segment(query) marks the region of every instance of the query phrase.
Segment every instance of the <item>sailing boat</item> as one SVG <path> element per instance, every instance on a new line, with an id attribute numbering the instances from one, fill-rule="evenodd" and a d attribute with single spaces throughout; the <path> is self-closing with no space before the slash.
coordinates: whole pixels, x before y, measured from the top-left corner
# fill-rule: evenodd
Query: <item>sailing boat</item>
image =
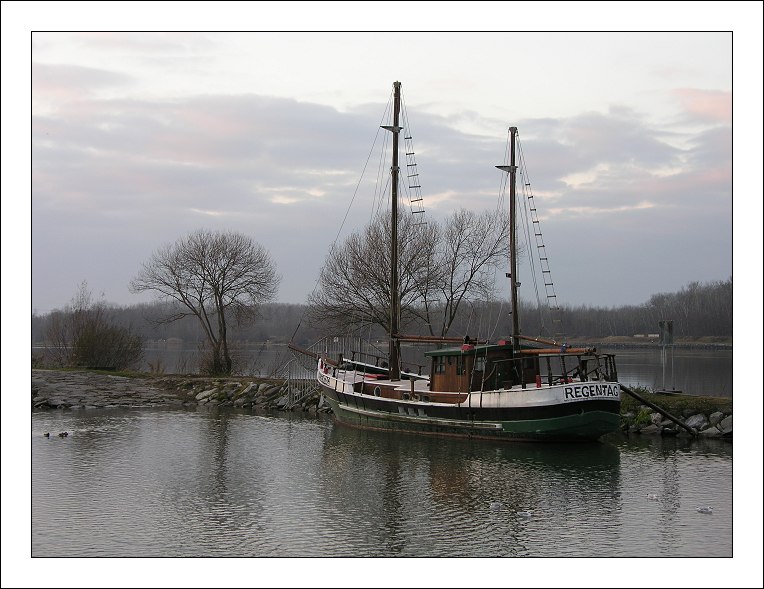
<path id="1" fill-rule="evenodd" d="M 459 344 L 426 352 L 430 365 L 430 376 L 401 372 L 400 341 L 426 341 L 427 336 L 407 338 L 399 333 L 398 253 L 397 232 L 398 139 L 400 132 L 400 82 L 394 82 L 393 125 L 381 127 L 392 133 L 391 197 L 392 203 L 390 345 L 387 365 L 374 365 L 356 360 L 354 355 L 342 353 L 338 359 L 317 353 L 317 381 L 337 421 L 365 428 L 484 439 L 502 439 L 532 441 L 577 441 L 594 440 L 619 428 L 621 387 L 618 382 L 614 355 L 599 353 L 595 348 L 574 348 L 538 338 L 525 338 L 520 331 L 518 309 L 515 184 L 517 168 L 515 150 L 516 127 L 510 127 L 510 165 L 497 167 L 509 175 L 510 203 L 510 264 L 512 323 L 512 336 L 492 343 L 466 338 L 457 340 Z M 431 338 L 441 343 L 447 338 Z"/>

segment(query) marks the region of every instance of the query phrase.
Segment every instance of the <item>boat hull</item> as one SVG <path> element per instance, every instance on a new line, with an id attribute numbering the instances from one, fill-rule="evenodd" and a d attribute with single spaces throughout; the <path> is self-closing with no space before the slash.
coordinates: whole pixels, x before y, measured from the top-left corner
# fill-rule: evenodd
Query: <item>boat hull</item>
<path id="1" fill-rule="evenodd" d="M 599 398 L 568 403 L 551 403 L 520 406 L 473 406 L 462 404 L 425 403 L 405 400 L 392 400 L 340 390 L 321 382 L 322 390 L 335 415 L 335 420 L 348 425 L 369 429 L 408 432 L 440 436 L 452 436 L 485 439 L 500 439 L 522 441 L 593 441 L 608 433 L 617 431 L 620 425 L 620 397 L 609 399 Z"/>

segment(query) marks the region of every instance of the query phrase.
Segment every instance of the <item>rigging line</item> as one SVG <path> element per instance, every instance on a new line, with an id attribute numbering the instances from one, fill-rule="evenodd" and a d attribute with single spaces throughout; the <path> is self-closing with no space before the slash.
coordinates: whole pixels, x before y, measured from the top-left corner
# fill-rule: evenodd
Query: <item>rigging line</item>
<path id="1" fill-rule="evenodd" d="M 500 301 L 499 311 L 498 309 L 496 320 L 493 327 L 489 332 L 489 340 L 493 340 L 503 313 L 503 309 L 505 304 L 504 300 Z"/>
<path id="2" fill-rule="evenodd" d="M 530 183 L 527 179 L 527 170 L 523 153 L 521 147 L 519 147 L 520 160 L 521 164 L 521 177 L 525 180 L 522 184 L 523 200 L 523 204 L 525 211 L 523 218 L 525 232 L 528 249 L 527 255 L 534 288 L 541 331 L 545 330 L 545 324 L 538 284 L 538 276 L 536 268 L 536 259 L 532 250 L 534 245 L 531 236 L 531 231 L 536 231 L 531 226 L 530 222 L 531 216 L 529 209 L 529 201 L 533 197 L 529 195 L 528 187 Z"/>
<path id="3" fill-rule="evenodd" d="M 471 301 L 467 300 L 468 305 L 469 303 L 470 313 L 467 319 L 466 326 L 465 330 L 462 335 L 463 337 L 468 335 L 470 327 L 474 313 L 474 305 Z"/>
<path id="4" fill-rule="evenodd" d="M 492 329 L 488 328 L 487 336 L 486 340 L 493 340 L 499 323 L 505 302 L 503 297 L 499 297 L 499 312 L 497 316 L 496 321 Z M 496 284 L 496 276 L 498 269 L 494 266 L 494 276 L 493 283 Z M 490 310 L 489 312 L 489 317 L 486 322 L 490 322 Z M 488 299 L 485 300 L 488 301 Z"/>
<path id="5" fill-rule="evenodd" d="M 367 329 L 366 346 L 369 351 L 373 347 L 371 339 L 372 339 L 372 324 L 368 324 Z M 361 348 L 361 337 L 359 337 L 359 348 Z M 362 358 L 365 362 L 367 360 L 363 355 Z M 358 350 L 363 354 L 363 349 Z"/>
<path id="6" fill-rule="evenodd" d="M 351 199 L 336 235 L 329 250 L 329 257 L 334 252 L 341 233 L 357 195 L 361 183 L 372 155 L 381 131 L 381 125 L 378 125 L 374 140 L 368 154 Z M 383 124 L 391 107 L 392 101 L 392 91 L 389 101 L 380 121 Z M 305 312 L 304 311 L 293 333 L 290 341 L 293 340 L 301 325 Z M 314 286 L 309 297 L 315 293 L 320 281 L 320 271 L 319 275 L 315 282 Z"/>
<path id="7" fill-rule="evenodd" d="M 515 212 L 507 210 L 509 209 L 506 195 L 509 187 L 509 174 L 502 172 L 499 177 L 499 184 L 496 205 L 496 211 L 500 218 L 503 218 L 505 214 L 509 213 L 506 218 L 509 223 L 511 219 L 511 215 Z M 509 165 L 510 157 L 510 148 L 511 134 L 510 134 L 505 144 L 505 152 L 502 161 L 503 164 Z M 508 276 L 508 268 L 505 272 L 505 277 Z M 514 251 L 510 253 L 514 256 Z M 509 236 L 509 229 L 507 232 Z"/>
<path id="8" fill-rule="evenodd" d="M 330 254 L 335 247 L 353 204 L 358 193 L 359 187 L 364 175 L 372 154 L 375 147 L 381 131 L 381 124 L 377 129 L 377 130 L 373 144 L 370 150 L 355 189 L 352 197 L 334 241 L 330 250 Z M 387 111 L 386 110 L 380 122 L 384 122 Z"/>
<path id="9" fill-rule="evenodd" d="M 487 299 L 480 300 L 480 307 L 481 311 L 477 315 L 476 337 L 479 341 L 482 339 L 486 339 L 488 338 L 482 337 L 483 333 L 483 320 L 485 311 L 487 307 Z M 465 335 L 468 335 L 468 331 Z"/>
<path id="10" fill-rule="evenodd" d="M 532 249 L 533 245 L 531 235 L 532 226 L 529 222 L 530 215 L 528 203 L 527 184 L 523 182 L 522 194 L 523 194 L 522 202 L 525 213 L 522 217 L 525 239 L 528 250 L 526 254 L 529 261 L 529 267 L 537 303 L 537 308 L 541 309 L 541 299 L 539 294 L 538 279 L 535 260 Z M 521 178 L 527 178 L 523 160 L 521 155 L 521 169 L 520 174 Z"/>
<path id="11" fill-rule="evenodd" d="M 409 200 L 409 208 L 411 216 L 420 215 L 414 226 L 415 231 L 425 232 L 424 227 L 427 223 L 425 220 L 425 212 L 420 182 L 419 179 L 420 175 L 413 142 L 413 138 L 414 134 L 410 122 L 404 96 L 401 94 L 402 120 L 402 126 L 407 130 L 404 136 L 404 140 L 407 174 L 408 181 L 404 184 L 406 193 Z M 415 178 L 413 186 L 411 178 Z M 416 210 L 414 203 L 418 203 Z"/>
<path id="12" fill-rule="evenodd" d="M 506 209 L 507 205 L 505 201 L 509 182 L 509 174 L 505 173 L 500 173 L 500 182 L 497 203 L 497 209 L 502 210 Z M 505 143 L 505 150 L 502 162 L 508 166 L 510 162 L 510 148 L 511 134 L 508 134 L 507 140 Z"/>
<path id="13" fill-rule="evenodd" d="M 388 150 L 390 146 L 390 134 L 385 133 L 383 137 L 383 143 L 380 152 L 375 188 L 372 200 L 372 206 L 370 212 L 370 222 L 373 221 L 374 216 L 379 212 L 385 199 L 387 192 L 387 187 L 390 181 L 390 176 L 385 171 L 385 166 L 388 160 Z M 387 179 L 383 183 L 383 178 Z"/>
<path id="14" fill-rule="evenodd" d="M 370 214 L 370 222 L 372 222 L 376 215 L 378 215 L 381 209 L 385 202 L 383 198 L 380 198 L 387 193 L 388 189 L 391 185 L 392 181 L 392 177 L 388 175 L 383 187 L 379 194 L 380 197 L 377 201 Z"/>
<path id="15" fill-rule="evenodd" d="M 499 177 L 499 185 L 496 206 L 498 214 L 504 215 L 508 208 L 507 197 L 507 193 L 509 185 L 509 174 L 505 173 L 501 173 Z M 495 333 L 497 332 L 503 316 L 502 314 L 507 302 L 506 297 L 499 297 L 500 304 L 496 319 L 493 328 L 490 332 L 489 339 L 492 339 Z M 509 166 L 510 160 L 511 132 L 508 132 L 502 163 Z M 493 271 L 498 272 L 498 268 Z M 514 212 L 509 213 L 514 214 Z"/>
<path id="16" fill-rule="evenodd" d="M 540 314 L 543 307 L 541 303 L 538 282 L 538 275 L 533 250 L 534 244 L 530 234 L 532 228 L 529 221 L 528 205 L 529 201 L 528 192 L 527 169 L 520 139 L 519 133 L 516 133 L 516 141 L 518 156 L 518 164 L 517 168 L 518 174 L 523 180 L 520 185 L 522 198 L 517 199 L 515 211 L 509 212 L 516 217 L 520 216 L 522 225 L 521 230 L 524 234 L 526 249 L 525 256 L 529 262 L 530 273 L 537 302 L 537 308 Z M 502 174 L 499 203 L 503 205 L 509 182 L 509 174 Z M 511 141 L 511 129 L 505 147 L 505 153 L 504 158 L 505 162 L 509 161 Z M 525 215 L 518 215 L 521 205 L 520 200 L 525 211 Z M 543 326 L 543 315 L 540 320 Z"/>
<path id="17" fill-rule="evenodd" d="M 507 221 L 510 222 L 512 217 L 516 211 L 509 211 L 509 206 L 507 194 L 509 188 L 510 174 L 502 172 L 500 175 L 496 207 L 499 215 L 503 215 L 508 211 Z M 511 129 L 508 133 L 505 145 L 505 149 L 502 161 L 503 165 L 509 165 L 511 160 Z M 505 269 L 505 276 L 509 276 L 508 271 L 509 269 Z M 501 317 L 497 317 L 497 327 Z M 502 311 L 505 302 L 502 299 Z M 510 244 L 511 248 L 516 244 Z M 515 252 L 511 252 L 511 255 L 515 255 Z M 511 309 L 509 313 L 511 316 Z"/>
<path id="18" fill-rule="evenodd" d="M 560 323 L 559 334 L 564 334 L 564 330 L 561 312 L 552 280 L 546 249 L 541 232 L 540 225 L 536 211 L 535 198 L 530 188 L 528 188 L 529 195 L 525 197 L 529 202 L 533 200 L 532 211 L 534 214 L 531 220 L 538 226 L 534 229 L 534 233 L 538 232 L 536 236 L 535 243 L 542 273 L 549 274 L 549 284 L 547 284 L 547 278 L 542 276 L 544 282 L 545 292 L 547 299 L 547 305 L 541 305 L 540 300 L 538 303 L 540 314 L 542 307 L 546 307 L 550 321 L 554 324 L 555 318 Z M 520 145 L 520 155 L 526 180 L 528 177 L 528 173 L 525 164 L 524 154 Z M 530 187 L 530 180 L 528 179 L 524 187 Z M 544 257 L 542 258 L 541 248 L 544 248 Z M 551 303 L 551 299 L 554 299 L 554 307 Z M 554 328 L 552 332 L 554 335 Z"/>

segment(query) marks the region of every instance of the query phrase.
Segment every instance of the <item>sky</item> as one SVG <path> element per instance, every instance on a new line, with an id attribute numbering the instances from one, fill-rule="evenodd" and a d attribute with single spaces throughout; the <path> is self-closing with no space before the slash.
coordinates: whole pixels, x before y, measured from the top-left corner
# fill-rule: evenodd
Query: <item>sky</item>
<path id="1" fill-rule="evenodd" d="M 731 32 L 134 32 L 37 32 L 31 34 L 31 302 L 35 314 L 68 305 L 83 280 L 97 297 L 122 306 L 153 300 L 150 294 L 131 294 L 128 284 L 156 250 L 198 229 L 229 230 L 246 234 L 269 250 L 281 279 L 276 301 L 302 304 L 314 288 L 319 270 L 351 203 L 358 212 L 341 230 L 357 230 L 369 219 L 370 194 L 354 193 L 395 81 L 401 81 L 420 174 L 424 209 L 429 219 L 441 220 L 462 206 L 477 212 L 495 207 L 508 126 L 517 126 L 536 200 L 558 302 L 564 305 L 611 306 L 645 303 L 652 294 L 677 291 L 692 282 L 727 280 L 732 276 L 733 246 L 733 40 Z"/>
<path id="2" fill-rule="evenodd" d="M 29 301 L 32 314 L 66 307 L 84 280 L 96 297 L 123 306 L 154 300 L 128 291 L 129 282 L 156 250 L 200 228 L 246 233 L 270 251 L 281 279 L 277 301 L 301 304 L 311 292 L 332 242 L 368 221 L 371 196 L 356 189 L 394 82 L 400 80 L 417 157 L 425 215 L 439 221 L 462 206 L 479 212 L 496 206 L 508 127 L 517 126 L 536 202 L 559 304 L 613 307 L 646 303 L 652 294 L 678 291 L 690 283 L 726 280 L 734 275 L 735 304 L 745 304 L 745 317 L 761 330 L 762 204 L 762 3 L 754 2 L 469 3 L 418 3 L 230 3 L 154 3 L 2 2 L 2 232 L 3 390 L 7 392 L 13 319 L 22 322 L 19 301 Z M 3 421 L 4 471 L 7 426 Z"/>

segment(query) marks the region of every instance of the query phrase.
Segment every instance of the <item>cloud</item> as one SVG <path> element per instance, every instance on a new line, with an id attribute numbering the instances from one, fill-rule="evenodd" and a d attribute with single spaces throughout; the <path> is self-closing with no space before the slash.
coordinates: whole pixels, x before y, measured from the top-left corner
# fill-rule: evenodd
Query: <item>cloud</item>
<path id="1" fill-rule="evenodd" d="M 715 91 L 690 88 L 680 88 L 673 91 L 679 101 L 687 116 L 698 121 L 710 123 L 717 123 L 725 125 L 730 125 L 732 121 L 732 92 L 713 90 Z"/>
<path id="2" fill-rule="evenodd" d="M 32 101 L 36 112 L 49 112 L 71 103 L 92 99 L 100 90 L 129 86 L 133 80 L 131 76 L 111 71 L 89 67 L 70 65 L 56 65 L 32 63 Z"/>
<path id="3" fill-rule="evenodd" d="M 50 67 L 44 72 L 48 80 L 79 80 L 78 100 L 60 101 L 55 112 L 36 113 L 32 120 L 33 297 L 41 309 L 65 304 L 71 295 L 61 284 L 76 285 L 84 279 L 120 304 L 136 301 L 125 286 L 152 251 L 201 227 L 245 231 L 271 251 L 283 277 L 279 300 L 302 303 L 312 287 L 325 254 L 336 235 L 345 235 L 367 222 L 390 163 L 369 151 L 372 141 L 381 146 L 390 139 L 379 127 L 383 105 L 368 104 L 344 111 L 303 101 L 252 94 L 209 94 L 170 99 L 118 99 L 100 96 L 95 89 L 130 81 L 79 69 Z M 670 236 L 691 251 L 702 234 L 724 252 L 729 252 L 728 233 L 712 226 L 730 219 L 730 130 L 716 123 L 694 131 L 655 124 L 631 109 L 614 106 L 609 112 L 519 121 L 522 159 L 527 161 L 529 182 L 535 194 L 543 224 L 548 224 L 550 251 L 561 254 L 563 270 L 581 263 L 564 243 L 575 242 L 599 254 L 603 266 L 615 269 L 635 253 L 652 256 L 646 233 Z M 412 132 L 417 171 L 428 219 L 438 220 L 457 208 L 492 209 L 498 205 L 503 174 L 494 168 L 505 156 L 506 126 L 493 138 L 460 130 L 452 118 L 410 109 L 406 132 Z M 630 262 L 643 272 L 644 289 L 631 287 L 600 298 L 618 303 L 645 300 L 657 289 L 648 265 Z M 715 272 L 692 263 L 684 265 L 686 281 L 729 276 L 729 263 L 716 266 Z M 343 227 L 342 222 L 351 202 L 355 205 Z M 599 302 L 589 294 L 588 304 Z M 616 243 L 629 250 L 625 256 Z"/>

